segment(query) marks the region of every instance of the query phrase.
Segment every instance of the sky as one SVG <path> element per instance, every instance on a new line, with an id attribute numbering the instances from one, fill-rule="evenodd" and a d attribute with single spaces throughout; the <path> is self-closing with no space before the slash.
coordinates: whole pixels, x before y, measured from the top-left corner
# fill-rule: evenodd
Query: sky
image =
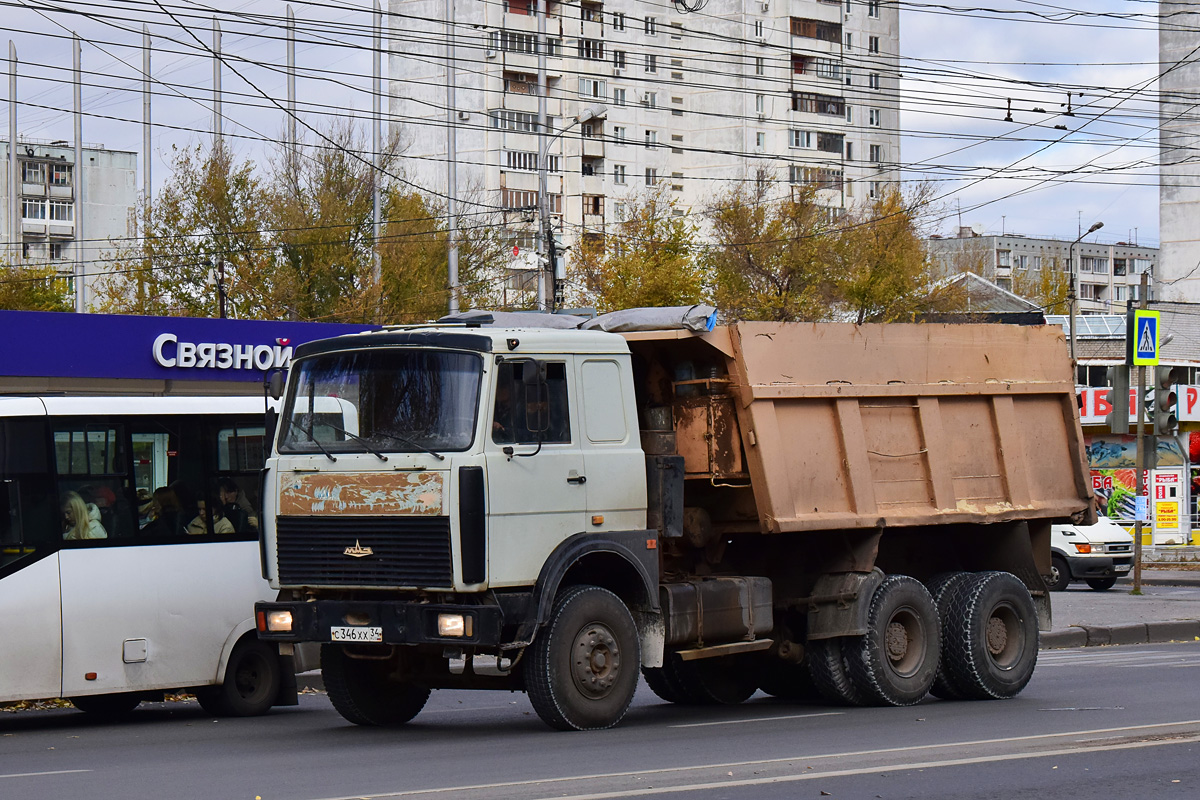
<path id="1" fill-rule="evenodd" d="M 1098 220 L 1105 226 L 1087 241 L 1158 243 L 1156 96 L 1157 36 L 1153 17 L 1158 3 L 1136 0 L 1058 0 L 1067 5 L 1019 0 L 984 0 L 981 6 L 950 0 L 941 4 L 905 1 L 901 8 L 902 152 L 905 180 L 931 182 L 938 198 L 929 232 L 952 235 L 960 223 L 984 231 L 1073 238 Z M 185 0 L 121 0 L 74 2 L 3 0 L 0 29 L 16 46 L 20 65 L 19 120 L 23 137 L 71 140 L 71 29 L 83 37 L 85 140 L 124 150 L 141 151 L 141 24 L 150 24 L 155 85 L 152 175 L 157 186 L 167 177 L 172 148 L 206 143 L 211 124 L 212 66 L 204 48 L 212 44 L 211 16 L 215 8 L 222 14 L 226 132 L 241 156 L 264 158 L 264 142 L 279 139 L 286 120 L 280 105 L 286 93 L 282 20 L 287 4 L 273 0 L 250 0 L 214 5 Z M 293 0 L 300 31 L 297 52 L 300 116 L 309 121 L 329 112 L 366 119 L 371 109 L 370 7 L 362 0 L 341 3 Z"/>

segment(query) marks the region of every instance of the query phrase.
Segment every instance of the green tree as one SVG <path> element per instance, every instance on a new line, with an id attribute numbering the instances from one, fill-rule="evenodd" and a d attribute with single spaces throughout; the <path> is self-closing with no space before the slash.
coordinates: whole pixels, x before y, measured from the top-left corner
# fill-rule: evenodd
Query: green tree
<path id="1" fill-rule="evenodd" d="M 613 231 L 587 233 L 579 238 L 569 278 L 576 286 L 580 296 L 574 299 L 593 304 L 601 312 L 640 306 L 668 306 L 701 302 L 707 295 L 703 268 L 693 254 L 697 226 L 686 217 L 674 214 L 678 207 L 675 201 L 659 190 L 633 200 L 624 219 L 617 222 Z"/>
<path id="2" fill-rule="evenodd" d="M 53 265 L 37 264 L 18 266 L 0 264 L 0 309 L 9 310 L 70 312 L 74 310 L 74 303 L 68 292 L 69 286 L 67 278 L 60 274 Z"/>
<path id="3" fill-rule="evenodd" d="M 1046 314 L 1069 314 L 1068 297 L 1070 286 L 1070 275 L 1061 265 L 1058 258 L 1043 258 L 1041 269 L 1016 270 L 1013 277 L 1012 292 L 1038 305 Z"/>
<path id="4" fill-rule="evenodd" d="M 714 241 L 704 260 L 712 280 L 714 303 L 732 318 L 785 321 L 821 319 L 827 313 L 830 301 L 829 250 L 836 237 L 827 212 L 816 203 L 816 187 L 804 187 L 782 199 L 774 198 L 775 183 L 764 170 L 753 180 L 740 183 L 718 198 L 707 209 Z"/>

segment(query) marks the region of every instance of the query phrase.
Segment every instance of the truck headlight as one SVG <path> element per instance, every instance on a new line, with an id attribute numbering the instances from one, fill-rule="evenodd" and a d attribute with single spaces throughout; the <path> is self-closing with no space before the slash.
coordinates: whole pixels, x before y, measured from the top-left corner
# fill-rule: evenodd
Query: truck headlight
<path id="1" fill-rule="evenodd" d="M 266 622 L 267 630 L 273 632 L 292 632 L 293 618 L 291 610 L 278 610 L 268 612 Z"/>
<path id="2" fill-rule="evenodd" d="M 473 633 L 473 621 L 471 617 L 460 614 L 450 614 L 442 613 L 437 616 L 437 628 L 439 637 L 470 637 Z"/>

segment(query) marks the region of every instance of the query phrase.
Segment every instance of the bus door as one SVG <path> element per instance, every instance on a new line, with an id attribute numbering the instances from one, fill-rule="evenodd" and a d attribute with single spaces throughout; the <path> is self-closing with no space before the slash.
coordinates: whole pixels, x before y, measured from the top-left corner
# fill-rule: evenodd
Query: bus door
<path id="1" fill-rule="evenodd" d="M 61 618 L 59 594 L 59 560 L 57 550 L 60 532 L 52 472 L 46 450 L 45 417 L 15 417 L 0 420 L 0 700 L 17 700 L 59 696 L 61 685 Z"/>

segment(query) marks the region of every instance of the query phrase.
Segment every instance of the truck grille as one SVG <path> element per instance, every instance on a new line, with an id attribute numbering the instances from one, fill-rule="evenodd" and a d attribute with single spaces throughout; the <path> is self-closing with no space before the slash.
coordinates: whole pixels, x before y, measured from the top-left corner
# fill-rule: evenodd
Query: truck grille
<path id="1" fill-rule="evenodd" d="M 377 586 L 448 587 L 453 585 L 449 517 L 278 517 L 277 522 L 277 548 L 280 582 L 289 586 Z M 357 547 L 361 550 L 370 549 L 372 554 L 359 557 L 347 556 L 344 551 Z"/>

